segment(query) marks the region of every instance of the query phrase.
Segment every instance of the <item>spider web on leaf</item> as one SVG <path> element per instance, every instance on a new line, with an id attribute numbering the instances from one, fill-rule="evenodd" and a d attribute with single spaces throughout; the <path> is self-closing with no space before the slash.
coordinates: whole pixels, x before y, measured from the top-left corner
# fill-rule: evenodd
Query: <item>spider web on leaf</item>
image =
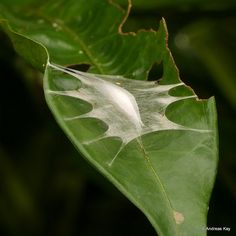
<path id="1" fill-rule="evenodd" d="M 162 85 L 158 84 L 154 81 L 145 81 L 131 80 L 120 76 L 102 75 L 87 73 L 52 64 L 49 64 L 49 67 L 55 70 L 66 74 L 81 82 L 80 88 L 73 88 L 57 91 L 59 90 L 46 90 L 46 93 L 53 95 L 66 96 L 76 98 L 76 99 L 85 101 L 92 105 L 92 109 L 88 112 L 77 116 L 63 117 L 66 123 L 76 119 L 89 118 L 96 118 L 104 122 L 108 128 L 103 134 L 93 139 L 82 142 L 83 145 L 87 145 L 105 138 L 112 137 L 118 137 L 121 139 L 122 143 L 118 151 L 109 164 L 111 166 L 126 144 L 135 139 L 142 145 L 141 136 L 153 132 L 164 130 L 187 130 L 199 132 L 208 132 L 211 130 L 193 129 L 173 122 L 166 117 L 165 112 L 168 106 L 174 102 L 197 97 L 196 95 L 178 97 L 169 95 L 169 90 L 185 84 L 181 82 L 176 84 Z"/>

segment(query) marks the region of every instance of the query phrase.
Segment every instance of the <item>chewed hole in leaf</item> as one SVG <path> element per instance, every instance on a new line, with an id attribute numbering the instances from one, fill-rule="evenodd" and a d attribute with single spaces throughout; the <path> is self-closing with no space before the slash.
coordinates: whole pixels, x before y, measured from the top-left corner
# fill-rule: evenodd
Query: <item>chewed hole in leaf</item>
<path id="1" fill-rule="evenodd" d="M 154 63 L 151 68 L 148 75 L 148 81 L 157 81 L 157 83 L 162 79 L 163 75 L 163 62 L 159 62 L 161 63 Z"/>
<path id="2" fill-rule="evenodd" d="M 90 66 L 89 64 L 73 64 L 75 65 L 71 65 L 66 68 L 71 69 L 72 69 L 84 72 L 87 72 L 89 70 Z"/>

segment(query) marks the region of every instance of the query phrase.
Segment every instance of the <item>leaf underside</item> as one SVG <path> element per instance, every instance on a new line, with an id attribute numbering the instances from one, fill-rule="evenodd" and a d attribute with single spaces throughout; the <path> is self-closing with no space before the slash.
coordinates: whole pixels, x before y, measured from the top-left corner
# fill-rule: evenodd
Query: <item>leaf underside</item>
<path id="1" fill-rule="evenodd" d="M 44 80 L 44 89 L 47 102 L 59 124 L 72 142 L 81 153 L 147 216 L 159 235 L 205 235 L 206 218 L 208 209 L 208 204 L 215 177 L 217 158 L 217 136 L 215 102 L 213 98 L 204 101 L 198 100 L 193 91 L 187 87 L 180 81 L 177 70 L 166 44 L 167 33 L 163 19 L 158 31 L 140 32 L 136 34 L 123 34 L 120 28 L 127 14 L 112 1 L 98 0 L 45 1 L 41 3 L 32 0 L 27 3 L 18 3 L 13 10 L 7 3 L 0 5 L 2 18 L 8 19 L 11 29 L 6 22 L 2 22 L 2 26 L 11 39 L 16 50 L 35 67 L 45 71 Z M 163 76 L 160 83 L 145 81 L 151 66 L 154 62 L 163 63 Z M 83 63 L 92 65 L 87 73 L 68 68 L 67 66 Z M 21 14 L 26 9 L 31 9 L 28 15 Z"/>

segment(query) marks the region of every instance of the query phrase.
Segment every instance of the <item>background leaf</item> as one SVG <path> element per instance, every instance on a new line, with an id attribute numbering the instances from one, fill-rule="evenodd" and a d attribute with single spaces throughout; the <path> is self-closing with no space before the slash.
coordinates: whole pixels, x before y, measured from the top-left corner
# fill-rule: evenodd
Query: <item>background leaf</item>
<path id="1" fill-rule="evenodd" d="M 43 32 L 47 32 L 47 27 L 50 29 L 54 29 L 52 39 L 62 39 L 57 41 L 56 40 L 58 51 L 63 53 L 57 53 L 53 51 L 56 44 L 51 45 L 49 41 L 41 36 L 39 36 L 35 33 L 31 34 L 32 30 L 29 25 L 27 29 L 24 28 L 25 22 L 28 21 L 27 17 L 32 18 L 32 15 L 28 16 L 21 22 L 17 19 L 16 24 L 13 28 L 23 34 L 40 42 L 47 47 L 50 55 L 51 61 L 64 65 L 82 63 L 80 62 L 92 64 L 90 71 L 111 74 L 120 74 L 138 79 L 145 79 L 150 66 L 155 62 L 163 61 L 164 71 L 164 76 L 163 84 L 178 82 L 178 73 L 175 67 L 168 51 L 165 45 L 165 28 L 162 22 L 158 33 L 152 32 L 148 33 L 140 32 L 137 36 L 131 35 L 121 36 L 117 34 L 111 37 L 111 39 L 105 39 L 98 33 L 106 31 L 95 30 L 92 26 L 87 28 L 92 29 L 83 36 L 83 41 L 85 41 L 86 45 L 79 43 L 79 39 L 76 39 L 76 47 L 70 52 L 70 56 L 66 57 L 67 50 L 62 51 L 64 46 L 73 45 L 70 38 L 69 40 L 63 38 L 66 27 L 61 24 L 63 23 L 56 21 L 48 20 L 42 28 Z M 42 8 L 39 12 L 41 14 L 51 14 L 51 11 L 55 11 L 56 5 L 51 8 L 47 6 Z M 111 49 L 114 47 L 115 49 L 109 51 L 107 58 L 101 54 L 104 50 L 104 45 L 108 45 Z M 173 110 L 186 109 L 185 106 L 189 107 L 192 105 L 182 103 L 180 107 L 176 106 Z M 207 106 L 199 109 L 204 112 L 212 109 L 212 104 L 209 102 L 209 109 Z M 189 93 L 184 89 L 174 92 L 182 94 Z M 98 38 L 102 38 L 102 43 L 95 44 L 91 43 L 96 40 L 97 43 Z M 206 121 L 206 126 L 214 125 L 214 120 L 212 121 Z M 176 117 L 176 113 L 170 109 L 170 116 Z M 91 45 L 92 56 L 86 49 Z M 36 19 L 38 24 L 44 24 L 41 19 Z M 117 51 L 115 50 L 118 46 L 120 52 L 118 56 L 116 55 Z M 72 21 L 70 18 L 67 23 L 70 25 Z M 137 50 L 141 44 L 142 46 L 142 50 Z M 131 53 L 126 56 L 128 48 Z M 187 122 L 188 118 L 186 118 L 183 123 Z M 65 15 L 63 15 L 63 19 L 67 19 Z M 82 54 L 86 55 L 84 59 L 83 58 Z M 111 42 L 116 42 L 114 46 Z M 107 66 L 107 62 L 112 64 Z M 120 65 L 117 70 L 116 65 Z M 90 35 L 94 36 L 89 39 Z M 96 61 L 92 61 L 95 57 Z M 208 144 L 211 146 L 216 144 Z M 117 8 L 112 7 L 117 11 Z M 129 62 L 132 62 L 131 67 Z M 194 102 L 196 107 L 197 102 Z M 85 31 L 80 29 L 83 33 Z M 90 26 L 93 24 L 87 24 Z"/>
<path id="2" fill-rule="evenodd" d="M 153 10 L 153 8 L 162 9 L 173 9 L 173 8 L 186 11 L 187 10 L 191 10 L 195 8 L 195 10 L 207 10 L 212 9 L 216 10 L 229 9 L 232 4 L 235 8 L 235 2 L 232 0 L 228 0 L 223 2 L 219 0 L 214 1 L 210 0 L 209 1 L 199 0 L 178 0 L 174 1 L 168 0 L 160 0 L 158 1 L 154 0 L 150 0 L 147 2 L 143 0 L 133 0 L 132 2 L 136 9 L 146 9 Z M 118 2 L 125 5 L 127 1 L 123 0 L 119 0 L 116 2 Z"/>
<path id="3" fill-rule="evenodd" d="M 71 65 L 83 63 L 91 65 L 90 72 L 95 72 L 103 74 L 119 74 L 138 79 L 145 79 L 150 68 L 154 62 L 159 62 L 166 57 L 161 54 L 169 53 L 166 47 L 166 35 L 164 23 L 158 32 L 148 32 L 140 31 L 137 35 L 133 34 L 128 34 L 122 35 L 120 27 L 128 12 L 113 4 L 107 4 L 107 1 L 102 1 L 90 0 L 89 4 L 82 0 L 75 4 L 71 1 L 61 1 L 53 4 L 54 1 L 48 2 L 44 4 L 40 3 L 38 7 L 36 0 L 32 6 L 37 7 L 36 11 L 32 11 L 33 8 L 23 4 L 17 3 L 15 12 L 8 12 L 7 8 L 2 6 L 3 10 L 3 16 L 9 19 L 13 19 L 11 25 L 12 29 L 23 35 L 39 42 L 46 47 L 50 56 L 50 61 L 62 65 Z M 29 9 L 28 14 L 21 18 L 19 11 L 25 11 Z M 172 73 L 176 73 L 175 68 L 172 68 Z M 19 10 L 17 5 L 23 5 Z M 58 14 L 58 9 L 64 9 Z M 98 9 L 95 13 L 93 9 Z M 128 62 L 132 61 L 132 65 Z M 150 44 L 151 40 L 154 43 Z M 119 28 L 120 34 L 118 33 Z"/>

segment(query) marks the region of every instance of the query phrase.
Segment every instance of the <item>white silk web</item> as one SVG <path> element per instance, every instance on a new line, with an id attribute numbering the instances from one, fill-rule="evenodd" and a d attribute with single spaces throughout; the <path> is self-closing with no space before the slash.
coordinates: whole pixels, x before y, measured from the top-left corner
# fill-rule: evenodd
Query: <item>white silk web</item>
<path id="1" fill-rule="evenodd" d="M 49 67 L 55 70 L 60 71 L 77 79 L 81 82 L 81 86 L 77 89 L 71 89 L 56 91 L 50 89 L 45 92 L 54 95 L 67 96 L 84 100 L 92 105 L 92 110 L 84 114 L 71 117 L 64 117 L 65 122 L 69 122 L 72 120 L 84 118 L 96 118 L 105 122 L 108 128 L 103 134 L 94 139 L 83 142 L 84 145 L 88 145 L 99 140 L 110 137 L 119 137 L 122 141 L 122 145 L 112 160 L 109 164 L 110 166 L 128 142 L 136 138 L 140 141 L 142 135 L 153 132 L 163 130 L 190 130 L 198 132 L 209 132 L 209 130 L 194 129 L 177 124 L 169 120 L 165 114 L 166 108 L 172 103 L 177 101 L 196 97 L 196 95 L 179 97 L 169 95 L 169 91 L 174 88 L 185 84 L 182 83 L 173 84 L 167 85 L 160 85 L 155 82 L 131 80 L 125 78 L 121 76 L 101 75 L 86 73 L 56 65 L 49 64 Z"/>

